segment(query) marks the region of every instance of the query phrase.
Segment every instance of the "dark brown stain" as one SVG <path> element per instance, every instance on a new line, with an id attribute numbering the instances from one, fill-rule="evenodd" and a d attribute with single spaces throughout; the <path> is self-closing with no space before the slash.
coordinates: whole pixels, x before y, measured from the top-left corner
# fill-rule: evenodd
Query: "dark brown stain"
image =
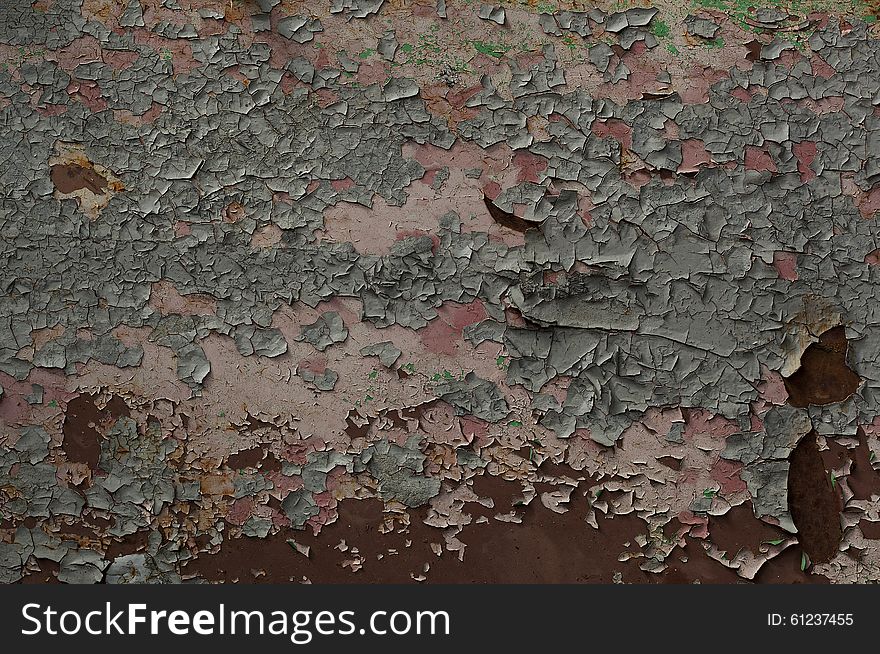
<path id="1" fill-rule="evenodd" d="M 439 401 L 433 400 L 410 407 L 381 409 L 375 417 L 363 416 L 356 410 L 350 410 L 346 418 L 346 424 L 345 433 L 353 439 L 366 437 L 369 433 L 371 427 L 377 420 L 381 421 L 384 419 L 390 421 L 390 427 L 395 429 L 399 428 L 406 429 L 408 425 L 407 420 L 421 420 L 427 410 L 437 405 Z M 411 376 L 398 368 L 398 377 L 402 379 Z M 356 424 L 363 421 L 363 425 Z"/>
<path id="2" fill-rule="evenodd" d="M 863 491 L 862 482 L 873 487 L 872 471 L 857 463 L 867 454 L 855 450 L 851 452 L 829 438 L 827 451 L 819 452 L 816 432 L 809 432 L 793 451 L 789 459 L 788 494 L 789 510 L 797 530 L 801 550 L 813 564 L 827 562 L 836 556 L 842 536 L 840 519 L 843 503 L 840 486 L 832 482 L 830 470 L 841 468 L 849 457 L 853 462 L 848 482 Z M 848 346 L 844 326 L 837 326 L 821 334 L 818 343 L 811 344 L 802 355 L 800 368 L 791 376 L 784 379 L 790 405 L 802 408 L 811 405 L 824 405 L 844 401 L 857 390 L 861 379 L 846 365 Z"/>
<path id="3" fill-rule="evenodd" d="M 477 496 L 494 500 L 492 509 L 473 502 L 463 508 L 473 519 L 456 537 L 466 545 L 463 562 L 456 554 L 445 550 L 439 558 L 430 545 L 444 543 L 443 530 L 426 525 L 427 509 L 412 510 L 409 527 L 400 521 L 390 522 L 381 500 L 345 500 L 338 505 L 339 518 L 315 536 L 311 530 L 286 530 L 264 539 L 242 537 L 225 541 L 216 553 L 203 552 L 183 566 L 182 574 L 214 582 L 279 583 L 306 578 L 315 583 L 412 583 L 414 577 L 424 574 L 426 583 L 611 583 L 619 571 L 618 580 L 629 583 L 750 583 L 705 554 L 703 539 L 686 538 L 685 548 L 677 548 L 667 560 L 667 570 L 657 575 L 640 570 L 641 557 L 622 563 L 617 560 L 621 551 L 639 552 L 635 537 L 646 532 L 645 523 L 634 515 L 610 517 L 597 513 L 598 531 L 584 521 L 590 506 L 582 486 L 573 492 L 568 512 L 559 515 L 545 508 L 536 497 L 528 506 L 522 506 L 523 489 L 520 483 L 485 474 L 473 478 L 472 487 Z M 756 552 L 762 543 L 786 536 L 781 530 L 756 519 L 747 503 L 711 520 L 711 540 L 732 556 L 742 547 Z M 800 549 L 794 547 L 764 564 L 756 582 L 779 583 L 828 583 L 827 578 L 800 570 Z M 520 524 L 496 521 L 494 515 L 516 511 L 522 520 Z M 294 551 L 288 539 L 311 548 L 308 558 Z M 664 533 L 671 539 L 682 524 L 673 518 Z M 358 557 L 363 565 L 356 573 L 342 564 Z M 344 541 L 348 549 L 343 552 L 336 547 Z M 540 490 L 552 488 L 543 482 Z M 476 522 L 484 516 L 489 522 Z M 206 538 L 200 546 L 209 546 Z"/>
<path id="4" fill-rule="evenodd" d="M 264 472 L 278 472 L 282 470 L 283 464 L 271 451 L 267 451 L 259 467 Z"/>
<path id="5" fill-rule="evenodd" d="M 356 424 L 353 416 L 357 415 L 355 411 L 349 411 L 346 421 L 345 433 L 352 439 L 365 438 L 368 436 L 372 422 L 368 417 L 363 425 Z"/>
<path id="6" fill-rule="evenodd" d="M 634 515 L 609 517 L 598 514 L 598 531 L 584 522 L 589 505 L 581 490 L 574 490 L 568 512 L 559 515 L 545 508 L 536 497 L 526 508 L 520 505 L 522 485 L 484 474 L 473 480 L 475 494 L 495 500 L 491 509 L 475 503 L 464 506 L 474 519 L 456 537 L 467 545 L 462 562 L 455 553 L 445 551 L 437 558 L 430 545 L 444 543 L 443 531 L 424 524 L 426 510 L 413 511 L 409 527 L 397 522 L 391 530 L 379 528 L 388 517 L 380 500 L 345 500 L 339 504 L 339 519 L 314 536 L 310 529 L 302 531 L 287 530 L 264 539 L 246 538 L 225 541 L 216 554 L 203 553 L 186 564 L 182 573 L 215 582 L 284 582 L 306 578 L 315 583 L 413 583 L 413 577 L 424 573 L 427 583 L 611 583 L 617 571 L 624 583 L 750 583 L 706 555 L 702 540 L 687 538 L 684 549 L 676 549 L 667 561 L 668 568 L 660 574 L 647 573 L 639 569 L 640 557 L 621 563 L 617 558 L 621 551 L 640 551 L 634 537 L 645 532 L 645 523 Z M 756 520 L 746 504 L 712 523 L 714 542 L 731 550 L 741 546 L 756 549 L 764 541 L 782 537 L 782 531 Z M 800 571 L 800 552 L 793 548 L 763 565 L 762 580 L 771 583 L 828 583 L 825 577 Z M 516 510 L 523 520 L 521 524 L 499 522 L 493 515 Z M 357 573 L 342 564 L 354 558 L 354 547 L 364 563 Z M 308 558 L 294 551 L 287 539 L 311 547 Z M 673 518 L 666 536 L 671 537 L 682 524 Z M 349 550 L 342 552 L 336 546 L 344 541 Z M 488 523 L 475 522 L 484 515 Z"/>
<path id="7" fill-rule="evenodd" d="M 554 463 L 550 459 L 546 459 L 537 466 L 539 473 L 551 477 L 567 477 L 577 479 L 586 475 L 585 471 L 576 470 L 564 462 Z"/>
<path id="8" fill-rule="evenodd" d="M 523 233 L 532 228 L 537 228 L 541 224 L 528 221 L 514 214 L 501 209 L 491 201 L 488 197 L 483 195 L 484 203 L 494 221 L 502 226 L 515 231 Z"/>
<path id="9" fill-rule="evenodd" d="M 880 540 L 880 522 L 873 522 L 863 519 L 858 522 L 858 526 L 864 537 L 871 540 Z"/>
<path id="10" fill-rule="evenodd" d="M 249 414 L 248 414 L 244 423 L 242 426 L 247 432 L 254 432 L 260 429 L 266 429 L 272 431 L 278 431 L 278 427 L 271 423 L 260 419 Z"/>
<path id="11" fill-rule="evenodd" d="M 751 581 L 738 576 L 736 572 L 711 558 L 704 549 L 704 540 L 687 536 L 684 548 L 676 548 L 666 560 L 667 569 L 651 578 L 654 583 L 709 584 L 780 583 L 830 583 L 826 577 L 800 571 L 800 550 L 792 546 L 772 559 L 764 563 L 755 578 Z M 726 521 L 710 518 L 710 540 L 729 553 L 731 559 L 740 547 L 749 547 L 762 542 L 767 535 L 771 541 L 782 531 L 761 522 L 752 515 L 745 515 L 748 505 L 744 505 Z M 675 539 L 683 525 L 674 517 L 664 529 L 666 538 Z"/>
<path id="12" fill-rule="evenodd" d="M 786 531 L 755 518 L 750 501 L 732 508 L 722 516 L 711 516 L 709 526 L 710 540 L 728 555 L 732 560 L 740 550 L 747 550 L 757 554 L 762 544 L 787 537 Z"/>
<path id="13" fill-rule="evenodd" d="M 150 532 L 147 530 L 143 530 L 113 540 L 109 545 L 105 554 L 104 558 L 111 561 L 118 557 L 131 554 L 145 550 L 149 543 L 149 538 Z"/>
<path id="14" fill-rule="evenodd" d="M 63 538 L 79 541 L 100 541 L 100 537 L 98 528 L 87 524 L 83 521 L 61 524 L 58 529 L 57 535 Z"/>
<path id="15" fill-rule="evenodd" d="M 38 584 L 59 583 L 57 576 L 60 570 L 60 564 L 46 559 L 37 559 L 39 570 L 27 573 L 21 580 L 20 583 L 25 584 Z"/>
<path id="16" fill-rule="evenodd" d="M 819 338 L 819 342 L 811 344 L 802 355 L 799 369 L 784 381 L 789 397 L 788 401 L 792 406 L 801 408 L 811 405 L 823 405 L 844 401 L 856 391 L 861 379 L 845 364 L 848 346 L 843 325 L 824 332 Z"/>
<path id="17" fill-rule="evenodd" d="M 260 447 L 253 447 L 231 455 L 227 458 L 227 466 L 233 470 L 240 470 L 248 468 L 255 468 L 262 460 L 264 456 L 264 450 Z"/>
<path id="18" fill-rule="evenodd" d="M 880 495 L 880 474 L 872 468 L 871 453 L 868 447 L 867 438 L 863 430 L 859 428 L 857 434 L 859 441 L 858 447 L 848 451 L 852 462 L 847 482 L 849 487 L 853 494 L 853 498 L 857 500 L 870 500 L 873 495 Z"/>
<path id="19" fill-rule="evenodd" d="M 801 549 L 794 546 L 786 549 L 776 557 L 764 564 L 754 578 L 754 582 L 758 584 L 829 584 L 830 580 L 824 576 L 808 570 L 801 570 L 802 558 Z"/>
<path id="20" fill-rule="evenodd" d="M 227 458 L 227 466 L 233 470 L 242 470 L 248 468 L 257 468 L 265 472 L 279 471 L 282 467 L 282 463 L 275 457 L 273 453 L 266 450 L 260 446 L 256 446 L 231 455 Z"/>
<path id="21" fill-rule="evenodd" d="M 737 576 L 735 571 L 710 558 L 703 547 L 703 540 L 687 536 L 684 547 L 675 549 L 666 561 L 667 569 L 651 578 L 656 583 L 742 584 L 746 583 L 765 584 L 790 584 L 794 583 L 821 584 L 830 583 L 828 577 L 800 570 L 801 559 L 800 548 L 790 547 L 774 558 L 764 563 L 752 581 Z M 778 538 L 781 531 L 756 519 L 753 515 L 746 516 L 742 510 L 728 521 L 712 518 L 710 524 L 710 540 L 733 556 L 740 546 L 750 547 L 761 542 Z M 663 531 L 667 538 L 672 538 L 682 524 L 674 518 Z"/>
<path id="22" fill-rule="evenodd" d="M 641 100 L 661 100 L 669 97 L 674 93 L 671 91 L 664 92 L 643 92 L 641 96 Z"/>
<path id="23" fill-rule="evenodd" d="M 575 490 L 568 512 L 557 514 L 543 507 L 537 498 L 523 509 L 522 524 L 505 524 L 491 518 L 489 523 L 473 525 L 457 537 L 467 545 L 464 564 L 457 571 L 451 564 L 458 560 L 447 560 L 446 566 L 433 581 L 464 583 L 611 583 L 617 570 L 624 581 L 630 583 L 646 583 L 649 575 L 638 568 L 638 558 L 622 563 L 617 560 L 623 550 L 639 552 L 640 548 L 635 541 L 636 536 L 646 531 L 645 523 L 634 515 L 607 517 L 600 513 L 596 516 L 600 529 L 594 529 L 584 521 L 588 510 L 587 501 Z"/>
<path id="24" fill-rule="evenodd" d="M 687 537 L 684 548 L 676 548 L 666 561 L 667 568 L 661 573 L 651 578 L 656 583 L 679 584 L 690 584 L 698 582 L 702 584 L 740 584 L 748 582 L 739 577 L 735 571 L 724 566 L 709 557 L 705 551 L 700 540 Z"/>
<path id="25" fill-rule="evenodd" d="M 757 40 L 752 40 L 744 44 L 748 51 L 746 57 L 747 61 L 756 62 L 760 60 L 760 56 L 763 45 L 764 44 Z"/>
<path id="26" fill-rule="evenodd" d="M 803 438 L 791 454 L 788 482 L 788 493 L 789 509 L 798 533 L 799 542 L 812 563 L 823 563 L 832 559 L 837 553 L 842 534 L 840 519 L 842 503 L 838 493 L 839 489 L 832 488 L 830 474 L 825 470 L 819 450 L 815 432 L 811 432 Z"/>
<path id="27" fill-rule="evenodd" d="M 657 462 L 672 470 L 676 471 L 680 471 L 682 466 L 682 460 L 678 458 L 670 456 L 662 456 L 657 459 Z"/>
<path id="28" fill-rule="evenodd" d="M 649 575 L 638 568 L 638 558 L 622 563 L 616 560 L 622 550 L 639 551 L 634 536 L 645 532 L 645 523 L 634 515 L 609 518 L 598 514 L 599 530 L 592 529 L 585 521 L 589 503 L 575 491 L 569 511 L 560 515 L 545 508 L 536 497 L 527 507 L 521 507 L 522 525 L 495 521 L 493 515 L 508 512 L 522 493 L 521 484 L 483 475 L 475 485 L 475 492 L 482 497 L 492 496 L 496 504 L 492 510 L 477 504 L 467 504 L 464 510 L 476 518 L 486 515 L 490 522 L 468 525 L 457 537 L 467 545 L 463 562 L 455 553 L 444 551 L 439 558 L 431 548 L 431 543 L 444 544 L 443 530 L 424 525 L 426 510 L 413 511 L 408 529 L 397 524 L 388 534 L 379 530 L 388 514 L 383 513 L 384 505 L 378 500 L 346 500 L 339 504 L 339 520 L 324 527 L 316 538 L 310 530 L 288 531 L 262 539 L 242 538 L 224 542 L 217 554 L 203 553 L 185 566 L 184 573 L 213 581 L 284 582 L 304 576 L 316 583 L 413 583 L 413 576 L 424 574 L 431 583 L 610 583 L 616 570 L 626 582 L 646 583 Z M 343 553 L 336 548 L 342 539 L 364 559 L 363 567 L 355 573 L 341 564 L 354 556 L 351 549 Z M 292 538 L 311 549 L 309 559 L 294 551 L 287 541 Z M 257 567 L 267 574 L 257 576 L 251 571 Z"/>
<path id="29" fill-rule="evenodd" d="M 95 194 L 104 194 L 104 190 L 108 185 L 108 181 L 92 168 L 73 163 L 67 164 L 57 164 L 50 167 L 50 177 L 52 182 L 61 193 L 70 193 L 85 188 Z"/>
<path id="30" fill-rule="evenodd" d="M 95 402 L 97 396 L 88 394 L 81 394 L 67 403 L 62 431 L 63 435 L 62 448 L 69 462 L 85 463 L 94 471 L 98 469 L 101 441 L 104 437 L 102 432 L 120 417 L 130 415 L 129 409 L 122 398 L 113 396 L 102 411 L 98 409 Z"/>

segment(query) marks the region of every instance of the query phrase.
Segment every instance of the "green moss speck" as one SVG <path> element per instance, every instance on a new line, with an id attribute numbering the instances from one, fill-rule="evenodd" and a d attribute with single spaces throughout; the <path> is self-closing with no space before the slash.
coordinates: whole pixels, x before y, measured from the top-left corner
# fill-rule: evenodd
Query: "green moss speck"
<path id="1" fill-rule="evenodd" d="M 511 46 L 480 41 L 471 41 L 472 46 L 479 52 L 495 58 L 502 58 L 511 48 Z"/>
<path id="2" fill-rule="evenodd" d="M 659 38 L 664 38 L 669 37 L 671 33 L 671 29 L 668 23 L 660 19 L 655 19 L 657 20 L 652 21 L 650 28 L 652 33 Z"/>

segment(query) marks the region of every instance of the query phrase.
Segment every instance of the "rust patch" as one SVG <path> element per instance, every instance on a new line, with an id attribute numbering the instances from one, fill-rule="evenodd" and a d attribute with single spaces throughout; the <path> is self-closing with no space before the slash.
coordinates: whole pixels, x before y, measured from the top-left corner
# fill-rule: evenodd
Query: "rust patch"
<path id="1" fill-rule="evenodd" d="M 871 454 L 864 431 L 860 428 L 858 432 L 859 445 L 849 452 L 852 464 L 847 480 L 849 488 L 853 493 L 853 498 L 857 500 L 869 500 L 875 495 L 880 495 L 880 474 L 874 470 L 871 461 Z"/>
<path id="2" fill-rule="evenodd" d="M 699 540 L 687 538 L 684 547 L 676 549 L 672 556 L 667 559 L 666 563 L 668 567 L 659 575 L 651 579 L 657 583 L 682 584 L 702 583 L 717 584 L 736 584 L 749 583 L 739 577 L 736 572 L 722 565 L 709 557 Z"/>
<path id="3" fill-rule="evenodd" d="M 98 469 L 101 441 L 104 437 L 102 431 L 120 417 L 130 415 L 128 407 L 120 397 L 113 396 L 103 409 L 98 409 L 95 401 L 97 395 L 81 394 L 68 402 L 63 428 L 62 448 L 69 462 L 84 463 L 93 471 Z"/>
<path id="4" fill-rule="evenodd" d="M 184 574 L 200 576 L 211 581 L 231 581 L 235 579 L 264 582 L 282 582 L 306 577 L 314 583 L 408 583 L 421 574 L 434 583 L 556 583 L 611 582 L 615 571 L 620 571 L 624 582 L 648 582 L 648 575 L 638 568 L 638 558 L 622 563 L 616 559 L 621 551 L 638 549 L 634 538 L 646 529 L 646 524 L 633 515 L 599 518 L 599 531 L 586 524 L 587 500 L 574 492 L 569 512 L 556 514 L 535 501 L 525 508 L 520 525 L 496 521 L 490 516 L 510 510 L 513 500 L 521 494 L 520 484 L 485 475 L 474 481 L 477 495 L 494 497 L 495 509 L 468 504 L 468 511 L 489 517 L 489 522 L 469 524 L 457 537 L 467 545 L 462 562 L 453 552 L 444 551 L 439 558 L 431 547 L 444 543 L 443 530 L 423 524 L 426 510 L 414 511 L 408 527 L 390 517 L 378 499 L 340 501 L 338 521 L 325 526 L 317 537 L 310 531 L 286 530 L 263 539 L 242 538 L 224 542 L 217 554 L 202 554 L 185 566 Z M 311 548 L 308 559 L 293 550 L 288 538 Z M 363 563 L 354 575 L 346 564 L 355 558 Z"/>
<path id="5" fill-rule="evenodd" d="M 60 193 L 67 194 L 82 189 L 86 189 L 97 195 L 103 195 L 108 185 L 108 181 L 92 168 L 73 163 L 67 164 L 57 164 L 50 167 L 50 176 L 51 180 Z"/>
<path id="6" fill-rule="evenodd" d="M 113 539 L 107 549 L 104 556 L 105 560 L 112 560 L 117 557 L 135 553 L 146 549 L 149 544 L 149 530 L 141 530 L 118 539 Z"/>
<path id="7" fill-rule="evenodd" d="M 238 453 L 230 455 L 227 460 L 227 466 L 233 470 L 239 470 L 249 468 L 256 468 L 264 457 L 264 451 L 260 446 L 240 451 Z"/>
<path id="8" fill-rule="evenodd" d="M 758 552 L 762 544 L 774 540 L 785 538 L 786 534 L 781 529 L 756 518 L 749 502 L 731 508 L 726 514 L 718 516 L 710 516 L 709 529 L 711 541 L 728 554 L 731 559 L 742 549 L 748 550 L 754 553 Z"/>
<path id="9" fill-rule="evenodd" d="M 792 406 L 802 408 L 812 404 L 823 405 L 844 401 L 856 391 L 861 380 L 846 364 L 846 358 L 848 346 L 843 325 L 825 331 L 820 337 L 818 343 L 811 344 L 802 355 L 799 369 L 789 377 L 783 379 L 789 396 L 789 402 Z"/>
<path id="10" fill-rule="evenodd" d="M 256 446 L 251 448 L 243 450 L 229 456 L 226 463 L 229 469 L 234 470 L 241 470 L 249 468 L 259 469 L 265 472 L 281 471 L 282 465 L 276 457 L 261 446 Z M 253 430 L 252 423 L 248 422 L 248 426 Z M 269 425 L 261 421 L 256 421 L 264 425 Z"/>
<path id="11" fill-rule="evenodd" d="M 816 433 L 811 431 L 801 441 L 791 454 L 788 487 L 789 509 L 798 532 L 798 538 L 803 549 L 812 563 L 823 563 L 829 561 L 836 555 L 842 535 L 842 530 L 840 522 L 841 500 L 832 485 L 818 449 Z"/>
<path id="12" fill-rule="evenodd" d="M 30 572 L 23 577 L 20 583 L 25 584 L 42 584 L 59 583 L 57 576 L 60 570 L 60 564 L 47 559 L 38 559 L 39 570 Z"/>
<path id="13" fill-rule="evenodd" d="M 858 526 L 864 537 L 870 540 L 880 540 L 880 522 L 873 522 L 863 519 L 859 521 Z"/>
<path id="14" fill-rule="evenodd" d="M 827 584 L 831 581 L 825 576 L 809 571 L 801 571 L 802 555 L 800 549 L 796 547 L 789 547 L 778 556 L 764 564 L 754 579 L 755 583 L 762 584 L 791 584 L 796 583 Z"/>
<path id="15" fill-rule="evenodd" d="M 221 214 L 222 222 L 230 223 L 234 223 L 245 217 L 246 213 L 245 207 L 240 203 L 236 201 L 233 201 L 224 208 Z"/>
<path id="16" fill-rule="evenodd" d="M 671 456 L 662 456 L 657 459 L 658 463 L 659 463 L 672 470 L 676 471 L 680 471 L 682 466 L 682 460 Z"/>
<path id="17" fill-rule="evenodd" d="M 494 221 L 500 225 L 509 229 L 519 232 L 524 233 L 530 228 L 537 228 L 539 223 L 530 222 L 512 213 L 502 210 L 496 205 L 484 194 L 483 199 L 486 207 Z"/>

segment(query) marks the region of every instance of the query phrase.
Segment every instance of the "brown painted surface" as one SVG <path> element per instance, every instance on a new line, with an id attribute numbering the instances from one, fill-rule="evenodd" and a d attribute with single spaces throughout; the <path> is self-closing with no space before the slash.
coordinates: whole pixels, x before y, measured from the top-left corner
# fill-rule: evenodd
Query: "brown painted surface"
<path id="1" fill-rule="evenodd" d="M 858 433 L 859 443 L 857 447 L 849 451 L 852 465 L 847 481 L 850 489 L 853 493 L 856 500 L 869 500 L 873 496 L 880 495 L 880 473 L 874 470 L 871 460 L 871 452 L 868 446 L 866 436 L 863 430 L 859 428 Z"/>
<path id="2" fill-rule="evenodd" d="M 465 508 L 474 518 L 456 537 L 467 545 L 463 561 L 447 550 L 438 558 L 430 545 L 444 543 L 443 530 L 424 525 L 425 510 L 413 511 L 409 527 L 398 521 L 390 531 L 380 528 L 389 516 L 378 499 L 341 501 L 338 521 L 324 527 L 317 538 L 310 530 L 286 530 L 263 539 L 244 537 L 225 541 L 216 554 L 203 553 L 183 568 L 183 574 L 215 582 L 284 582 L 306 578 L 315 583 L 410 583 L 422 573 L 427 583 L 612 583 L 616 572 L 623 583 L 750 583 L 705 554 L 704 540 L 687 537 L 684 549 L 677 549 L 666 561 L 668 568 L 660 574 L 645 573 L 639 568 L 640 558 L 618 562 L 619 552 L 640 550 L 634 539 L 645 531 L 645 524 L 634 515 L 607 517 L 598 515 L 598 531 L 584 521 L 589 505 L 576 489 L 568 512 L 557 515 L 534 499 L 522 512 L 522 524 L 495 521 L 494 515 L 510 511 L 521 492 L 520 484 L 485 475 L 475 479 L 474 491 L 482 497 L 492 497 L 496 505 L 491 509 L 472 503 Z M 782 531 L 756 519 L 746 504 L 721 517 L 712 519 L 712 540 L 732 551 L 744 546 L 756 550 L 761 543 L 781 537 Z M 809 575 L 799 570 L 800 554 L 787 552 L 766 563 L 759 574 L 770 583 L 827 583 L 821 575 Z M 310 548 L 308 558 L 294 550 L 288 539 Z M 362 560 L 362 567 L 354 573 L 346 562 Z M 481 516 L 489 518 L 487 523 L 476 523 Z M 681 525 L 674 518 L 671 525 Z"/>
<path id="3" fill-rule="evenodd" d="M 122 398 L 114 396 L 102 410 L 98 409 L 95 402 L 96 395 L 82 394 L 68 402 L 63 427 L 63 437 L 62 448 L 69 462 L 86 463 L 93 471 L 97 470 L 100 454 L 100 445 L 103 438 L 103 430 L 120 417 L 129 415 L 129 409 Z"/>
<path id="4" fill-rule="evenodd" d="M 539 223 L 530 222 L 514 214 L 501 209 L 491 201 L 488 197 L 484 195 L 484 203 L 491 216 L 495 222 L 502 226 L 515 231 L 523 233 L 529 229 L 538 227 Z"/>
<path id="5" fill-rule="evenodd" d="M 423 524 L 425 510 L 414 511 L 409 527 L 398 525 L 388 534 L 378 529 L 389 515 L 383 513 L 383 504 L 377 500 L 347 500 L 339 504 L 339 520 L 324 527 L 317 538 L 309 531 L 290 530 L 264 539 L 242 538 L 224 542 L 217 554 L 203 554 L 184 568 L 184 574 L 194 574 L 212 581 L 239 581 L 280 582 L 304 576 L 316 583 L 404 583 L 423 573 L 430 583 L 611 583 L 615 571 L 621 572 L 623 582 L 647 583 L 650 576 L 638 568 L 639 558 L 621 564 L 616 558 L 623 549 L 638 551 L 634 536 L 644 532 L 644 523 L 634 515 L 599 519 L 598 531 L 586 524 L 587 500 L 573 492 L 570 510 L 562 515 L 548 510 L 536 499 L 524 509 L 521 525 L 494 520 L 494 514 L 510 512 L 514 499 L 521 494 L 520 484 L 484 475 L 474 484 L 477 495 L 494 497 L 495 507 L 490 510 L 478 504 L 468 504 L 466 510 L 475 518 L 457 537 L 467 545 L 463 561 L 447 550 L 439 557 L 431 550 L 431 543 L 444 544 L 443 530 Z M 353 547 L 364 561 L 361 569 L 354 573 L 342 563 L 353 558 Z M 294 551 L 287 539 L 312 548 L 308 558 Z M 336 548 L 342 540 L 350 548 L 344 552 Z M 476 524 L 480 516 L 488 516 L 488 523 Z M 253 576 L 257 568 L 266 575 Z"/>
<path id="6" fill-rule="evenodd" d="M 789 396 L 789 403 L 796 407 L 805 407 L 811 404 L 820 405 L 840 402 L 846 399 L 856 391 L 861 379 L 846 365 L 847 343 L 844 327 L 840 326 L 824 332 L 820 337 L 818 343 L 811 344 L 802 355 L 800 368 L 792 375 L 784 380 Z"/>
<path id="7" fill-rule="evenodd" d="M 802 439 L 791 455 L 788 485 L 789 506 L 793 521 L 798 530 L 798 540 L 812 563 L 821 563 L 829 561 L 836 555 L 842 535 L 840 520 L 841 502 L 836 489 L 832 487 L 830 477 L 823 464 L 819 451 L 815 432 L 812 432 Z"/>
<path id="8" fill-rule="evenodd" d="M 683 548 L 677 548 L 671 557 L 666 561 L 668 568 L 660 575 L 652 580 L 659 583 L 688 584 L 694 583 L 725 584 L 747 583 L 737 575 L 735 571 L 721 565 L 706 554 L 701 540 L 688 537 Z"/>
<path id="9" fill-rule="evenodd" d="M 787 534 L 781 529 L 755 518 L 750 502 L 732 508 L 722 516 L 711 516 L 709 526 L 710 540 L 720 548 L 728 553 L 728 557 L 733 558 L 742 548 L 757 553 L 761 545 L 770 541 L 785 538 Z"/>
<path id="10" fill-rule="evenodd" d="M 81 189 L 86 189 L 97 195 L 103 194 L 108 185 L 108 181 L 92 168 L 73 163 L 69 164 L 57 164 L 50 167 L 50 178 L 57 189 L 62 193 L 71 193 Z"/>
<path id="11" fill-rule="evenodd" d="M 778 556 L 763 566 L 755 577 L 754 582 L 760 584 L 787 584 L 796 583 L 827 584 L 831 581 L 823 575 L 812 572 L 809 568 L 805 571 L 801 569 L 802 557 L 800 547 L 789 547 Z"/>

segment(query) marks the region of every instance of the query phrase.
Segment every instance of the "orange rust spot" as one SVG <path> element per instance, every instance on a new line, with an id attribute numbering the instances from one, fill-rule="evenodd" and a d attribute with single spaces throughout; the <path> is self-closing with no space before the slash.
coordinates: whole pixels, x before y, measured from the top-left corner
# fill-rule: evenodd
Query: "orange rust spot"
<path id="1" fill-rule="evenodd" d="M 231 471 L 227 471 L 214 474 L 208 474 L 201 477 L 199 481 L 201 493 L 208 495 L 233 495 L 234 489 L 233 478 L 235 473 Z"/>
<path id="2" fill-rule="evenodd" d="M 222 213 L 222 218 L 224 222 L 231 223 L 235 223 L 246 215 L 245 208 L 241 203 L 234 201 L 225 207 Z"/>

